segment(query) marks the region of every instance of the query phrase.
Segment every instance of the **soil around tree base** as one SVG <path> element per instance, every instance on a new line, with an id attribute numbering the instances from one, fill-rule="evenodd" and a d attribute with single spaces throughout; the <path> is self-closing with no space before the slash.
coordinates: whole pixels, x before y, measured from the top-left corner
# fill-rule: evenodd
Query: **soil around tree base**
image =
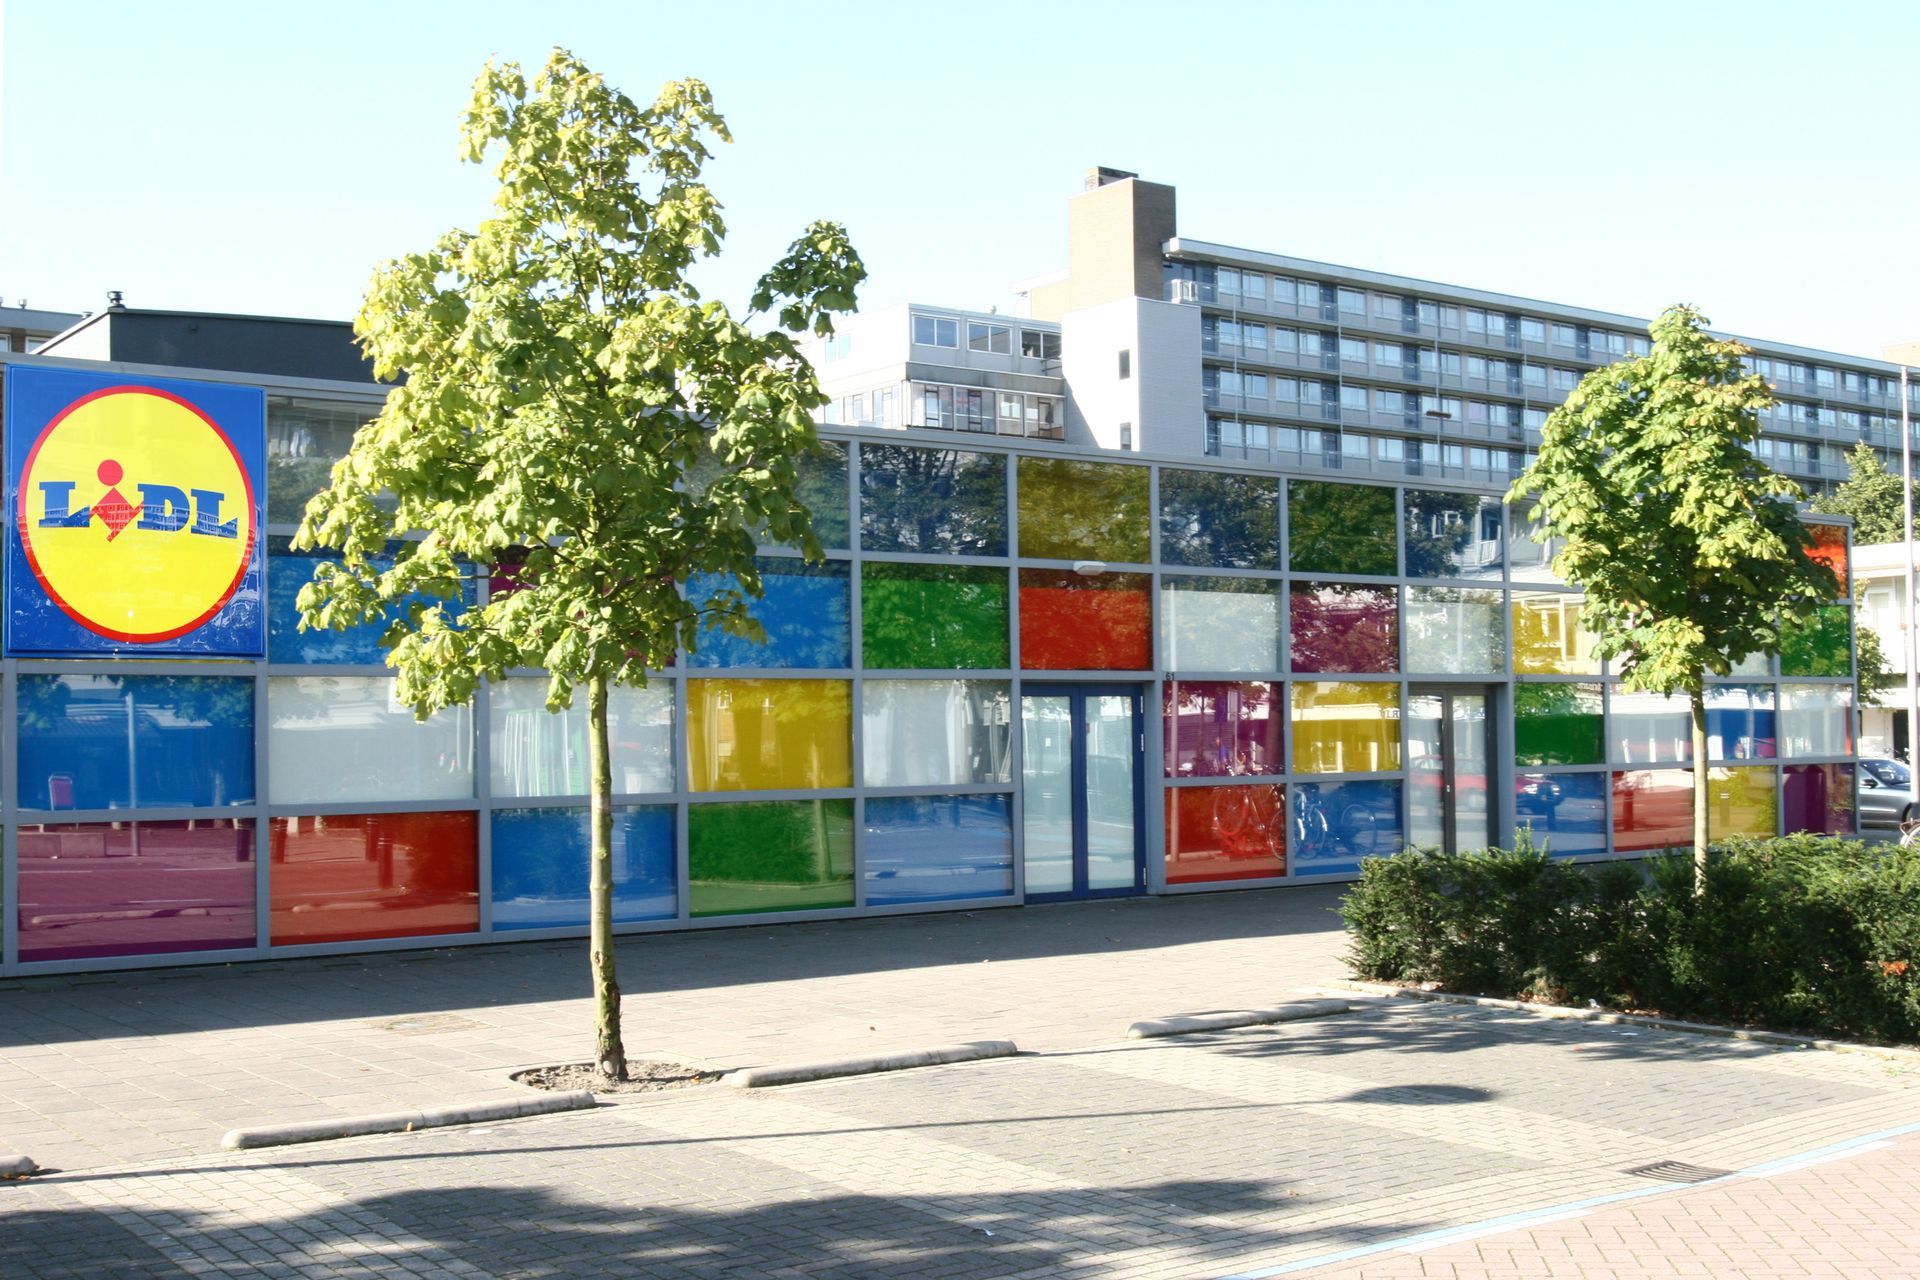
<path id="1" fill-rule="evenodd" d="M 629 1060 L 628 1079 L 616 1082 L 607 1080 L 592 1063 L 562 1064 L 533 1068 L 513 1073 L 510 1078 L 522 1085 L 546 1091 L 584 1090 L 609 1095 L 657 1092 L 712 1083 L 723 1074 L 673 1062 L 652 1060 Z"/>

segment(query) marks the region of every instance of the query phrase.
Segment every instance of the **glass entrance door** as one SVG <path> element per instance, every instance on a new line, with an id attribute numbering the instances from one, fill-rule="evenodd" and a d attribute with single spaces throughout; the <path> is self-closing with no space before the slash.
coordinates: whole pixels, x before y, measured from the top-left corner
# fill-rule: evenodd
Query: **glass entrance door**
<path id="1" fill-rule="evenodd" d="M 1485 687 L 1412 686 L 1409 691 L 1407 733 L 1409 784 L 1409 844 L 1455 851 L 1487 847 L 1493 843 L 1494 797 L 1491 785 L 1493 759 L 1489 692 Z"/>
<path id="2" fill-rule="evenodd" d="M 1029 901 L 1138 894 L 1144 890 L 1141 692 L 1134 688 L 1108 685 L 1028 685 L 1022 696 L 1023 787 L 1025 892 Z"/>

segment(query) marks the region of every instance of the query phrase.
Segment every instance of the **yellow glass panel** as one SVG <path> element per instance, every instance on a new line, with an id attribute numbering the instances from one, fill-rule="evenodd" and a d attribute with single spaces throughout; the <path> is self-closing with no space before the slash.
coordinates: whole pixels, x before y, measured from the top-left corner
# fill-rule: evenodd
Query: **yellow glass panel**
<path id="1" fill-rule="evenodd" d="M 1711 767 L 1708 777 L 1709 837 L 1714 840 L 1733 835 L 1771 837 L 1777 834 L 1777 796 L 1774 767 L 1770 766 Z"/>
<path id="2" fill-rule="evenodd" d="M 1400 687 L 1397 683 L 1296 681 L 1292 686 L 1292 715 L 1295 771 L 1302 773 L 1346 773 L 1391 771 L 1401 769 Z"/>
<path id="3" fill-rule="evenodd" d="M 851 786 L 851 685 L 846 680 L 694 679 L 687 681 L 689 773 L 692 791 L 778 790 Z"/>
<path id="4" fill-rule="evenodd" d="M 1512 597 L 1513 669 L 1517 675 L 1591 675 L 1600 673 L 1600 661 L 1593 651 L 1594 635 L 1578 622 L 1583 596 L 1548 592 L 1514 592 Z"/>

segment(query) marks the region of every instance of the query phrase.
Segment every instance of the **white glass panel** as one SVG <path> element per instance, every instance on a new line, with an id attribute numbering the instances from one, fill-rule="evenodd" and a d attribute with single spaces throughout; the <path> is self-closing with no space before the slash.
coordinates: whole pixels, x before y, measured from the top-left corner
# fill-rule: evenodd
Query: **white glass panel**
<path id="1" fill-rule="evenodd" d="M 1849 691 L 1847 686 L 1782 684 L 1779 688 L 1781 705 L 1780 724 L 1784 755 L 1789 758 L 1840 756 L 1852 753 L 1848 735 Z"/>
<path id="2" fill-rule="evenodd" d="M 368 676 L 273 677 L 268 681 L 270 801 L 277 804 L 334 803 L 464 799 L 473 796 L 473 727 L 470 707 L 451 708 L 422 723 L 393 697 L 394 679 Z"/>
<path id="3" fill-rule="evenodd" d="M 1131 698 L 1114 694 L 1086 698 L 1087 844 L 1087 879 L 1089 891 L 1131 887 L 1137 883 L 1135 825 L 1135 732 Z"/>
<path id="4" fill-rule="evenodd" d="M 1408 765 L 1409 845 L 1444 849 L 1445 835 L 1442 699 L 1437 695 L 1415 694 L 1408 697 L 1406 722 Z"/>
<path id="5" fill-rule="evenodd" d="M 863 769 L 865 784 L 872 787 L 1007 782 L 1009 778 L 1009 687 L 1006 682 L 955 680 L 868 680 L 863 685 Z"/>
<path id="6" fill-rule="evenodd" d="M 1414 587 L 1407 589 L 1405 617 L 1406 670 L 1411 673 L 1496 674 L 1505 670 L 1505 648 L 1501 598 L 1498 592 Z"/>
<path id="7" fill-rule="evenodd" d="M 1684 763 L 1691 758 L 1691 715 L 1687 697 L 1624 691 L 1616 687 L 1610 694 L 1610 760 L 1615 764 Z"/>
<path id="8" fill-rule="evenodd" d="M 1484 695 L 1455 693 L 1450 696 L 1453 760 L 1451 796 L 1456 816 L 1457 848 L 1464 851 L 1491 845 L 1491 795 L 1489 784 L 1487 701 Z"/>
<path id="9" fill-rule="evenodd" d="M 1243 592 L 1178 589 L 1162 585 L 1162 639 L 1164 664 L 1171 670 L 1197 672 L 1269 672 L 1278 668 L 1280 612 L 1278 593 L 1271 589 Z"/>
<path id="10" fill-rule="evenodd" d="M 1024 848 L 1025 890 L 1028 894 L 1065 893 L 1073 890 L 1072 749 L 1071 699 L 1065 696 L 1023 695 L 1022 705 Z"/>
<path id="11" fill-rule="evenodd" d="M 513 677 L 490 685 L 490 770 L 492 793 L 497 797 L 535 797 L 588 794 L 591 785 L 585 689 L 576 689 L 573 706 L 560 714 L 546 710 L 547 682 L 545 677 Z M 609 740 L 613 787 L 616 793 L 646 793 L 672 791 L 672 686 L 662 683 L 642 689 L 615 687 L 608 690 Z"/>

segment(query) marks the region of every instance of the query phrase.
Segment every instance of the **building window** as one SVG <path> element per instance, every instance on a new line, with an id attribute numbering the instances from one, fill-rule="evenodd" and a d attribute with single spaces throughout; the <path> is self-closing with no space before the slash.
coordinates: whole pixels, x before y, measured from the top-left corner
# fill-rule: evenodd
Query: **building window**
<path id="1" fill-rule="evenodd" d="M 1011 329 L 1007 326 L 970 321 L 968 328 L 969 350 L 997 354 L 1011 354 Z"/>
<path id="2" fill-rule="evenodd" d="M 851 355 L 852 341 L 849 335 L 835 334 L 827 337 L 824 348 L 824 358 L 827 363 L 836 362 Z"/>
<path id="3" fill-rule="evenodd" d="M 1131 349 L 1121 349 L 1118 354 L 1118 377 L 1123 380 L 1131 378 Z"/>
<path id="4" fill-rule="evenodd" d="M 1374 347 L 1374 359 L 1376 364 L 1384 364 L 1400 365 L 1404 359 L 1400 344 L 1376 343 Z"/>
<path id="5" fill-rule="evenodd" d="M 958 349 L 958 321 L 930 316 L 914 315 L 913 320 L 913 338 L 914 344 Z"/>
<path id="6" fill-rule="evenodd" d="M 1368 404 L 1367 388 L 1360 386 L 1342 385 L 1340 389 L 1340 404 L 1343 409 L 1365 411 Z"/>
<path id="7" fill-rule="evenodd" d="M 1483 310 L 1468 307 L 1465 311 L 1465 327 L 1468 332 L 1483 333 L 1488 332 L 1488 314 Z"/>
<path id="8" fill-rule="evenodd" d="M 1556 345 L 1571 346 L 1576 345 L 1576 334 L 1573 326 L 1555 323 L 1552 327 L 1552 340 Z"/>
<path id="9" fill-rule="evenodd" d="M 1376 294 L 1374 298 L 1374 314 L 1377 318 L 1393 320 L 1401 319 L 1403 309 L 1402 300 L 1398 296 L 1386 294 Z"/>
<path id="10" fill-rule="evenodd" d="M 1363 339 L 1343 337 L 1338 341 L 1341 360 L 1364 364 L 1367 360 L 1367 345 Z"/>
<path id="11" fill-rule="evenodd" d="M 1131 451 L 1133 446 L 1132 427 L 1130 423 L 1121 423 L 1120 428 L 1120 448 L 1124 451 Z"/>
<path id="12" fill-rule="evenodd" d="M 1343 313 L 1361 315 L 1366 314 L 1366 295 L 1362 291 L 1342 288 L 1337 290 L 1338 308 Z"/>
<path id="13" fill-rule="evenodd" d="M 1520 337 L 1525 341 L 1532 342 L 1544 342 L 1546 338 L 1546 327 L 1543 321 L 1533 319 L 1523 318 L 1519 322 Z"/>
<path id="14" fill-rule="evenodd" d="M 1037 330 L 1021 329 L 1021 354 L 1025 357 L 1049 360 L 1056 360 L 1060 358 L 1061 348 L 1061 338 L 1060 334 Z"/>

